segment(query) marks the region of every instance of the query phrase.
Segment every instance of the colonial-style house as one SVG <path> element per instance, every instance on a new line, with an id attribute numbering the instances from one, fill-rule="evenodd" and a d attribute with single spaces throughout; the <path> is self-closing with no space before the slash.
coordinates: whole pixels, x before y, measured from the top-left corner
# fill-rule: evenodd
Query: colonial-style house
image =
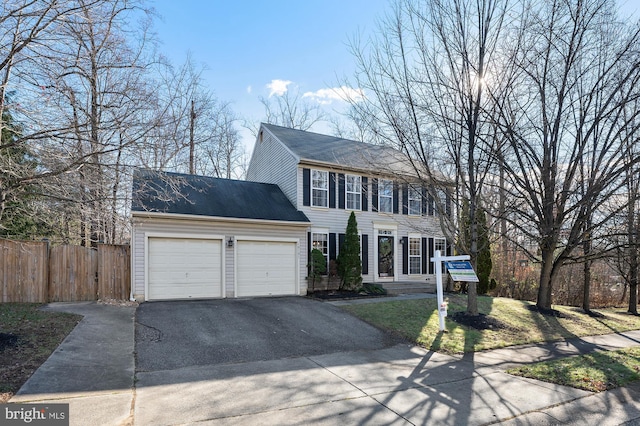
<path id="1" fill-rule="evenodd" d="M 307 231 L 306 249 L 318 248 L 325 256 L 328 262 L 337 258 L 350 213 L 355 212 L 360 235 L 363 281 L 385 283 L 404 281 L 423 282 L 434 281 L 434 264 L 428 260 L 435 250 L 447 251 L 447 244 L 433 197 L 416 175 L 403 154 L 391 148 L 262 123 L 254 148 L 246 180 L 277 184 L 292 204 L 311 221 Z M 450 214 L 449 202 L 445 201 L 445 214 Z"/>
<path id="2" fill-rule="evenodd" d="M 245 181 L 240 181 L 182 174 L 139 171 L 134 176 L 132 199 L 132 296 L 139 300 L 152 300 L 289 295 L 305 295 L 308 290 L 308 266 L 310 252 L 314 247 L 321 251 L 330 265 L 337 257 L 350 213 L 355 212 L 360 236 L 363 281 L 381 284 L 388 288 L 424 287 L 435 282 L 434 265 L 429 260 L 436 250 L 447 251 L 448 247 L 438 214 L 451 214 L 448 207 L 439 212 L 433 199 L 400 152 L 386 147 L 267 124 L 261 124 Z"/>

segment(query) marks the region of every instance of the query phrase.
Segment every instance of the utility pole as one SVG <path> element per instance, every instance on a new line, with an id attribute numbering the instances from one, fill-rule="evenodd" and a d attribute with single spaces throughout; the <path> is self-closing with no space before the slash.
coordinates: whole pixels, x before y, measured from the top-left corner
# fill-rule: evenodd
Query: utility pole
<path id="1" fill-rule="evenodd" d="M 190 148 L 189 155 L 189 174 L 195 174 L 194 159 L 195 144 L 194 137 L 194 129 L 196 116 L 195 109 L 195 103 L 193 99 L 191 102 L 190 125 L 190 135 L 189 144 Z"/>

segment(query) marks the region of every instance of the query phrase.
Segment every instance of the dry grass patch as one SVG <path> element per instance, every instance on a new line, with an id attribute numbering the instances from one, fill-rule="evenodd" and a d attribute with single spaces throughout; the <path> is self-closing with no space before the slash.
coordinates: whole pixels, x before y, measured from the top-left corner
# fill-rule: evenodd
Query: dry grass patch
<path id="1" fill-rule="evenodd" d="M 499 325 L 493 328 L 482 329 L 453 320 L 457 312 L 463 313 L 466 309 L 467 300 L 465 295 L 447 295 L 448 308 L 448 316 L 445 321 L 446 333 L 440 333 L 435 299 L 427 299 L 400 301 L 392 301 L 368 304 L 343 306 L 347 311 L 376 326 L 401 336 L 416 344 L 432 350 L 450 354 L 479 351 L 523 344 L 557 340 L 582 336 L 603 334 L 640 329 L 640 317 L 630 315 L 618 309 L 602 309 L 597 311 L 605 317 L 594 318 L 573 307 L 554 306 L 554 315 L 537 312 L 534 303 L 504 298 L 478 297 L 479 311 Z"/>
<path id="2" fill-rule="evenodd" d="M 532 364 L 510 369 L 508 373 L 594 392 L 598 392 L 615 388 L 640 380 L 640 346 L 620 350 L 603 352 L 598 351 L 588 354 Z"/>

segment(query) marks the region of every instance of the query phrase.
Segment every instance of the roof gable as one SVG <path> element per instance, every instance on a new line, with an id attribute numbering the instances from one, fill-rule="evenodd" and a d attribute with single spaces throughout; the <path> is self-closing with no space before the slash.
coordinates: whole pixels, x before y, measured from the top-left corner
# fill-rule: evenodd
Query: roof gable
<path id="1" fill-rule="evenodd" d="M 365 143 L 352 140 L 269 124 L 262 123 L 262 127 L 266 129 L 303 162 L 312 162 L 333 164 L 357 169 L 381 171 L 386 170 L 391 170 L 402 173 L 410 172 L 412 169 L 408 167 L 407 157 L 398 150 L 384 146 Z"/>
<path id="2" fill-rule="evenodd" d="M 309 222 L 308 218 L 294 207 L 277 185 L 253 182 L 147 170 L 135 170 L 132 191 L 132 212 L 154 212 L 217 217 L 298 222 Z"/>

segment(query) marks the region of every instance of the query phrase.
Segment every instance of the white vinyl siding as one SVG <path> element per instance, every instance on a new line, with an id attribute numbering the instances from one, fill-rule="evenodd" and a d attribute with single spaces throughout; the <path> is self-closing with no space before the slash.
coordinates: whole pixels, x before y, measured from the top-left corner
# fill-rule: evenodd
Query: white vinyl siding
<path id="1" fill-rule="evenodd" d="M 236 269 L 234 262 L 238 242 L 234 236 L 249 236 L 265 240 L 291 239 L 297 241 L 297 294 L 306 295 L 306 273 L 307 251 L 306 245 L 307 233 L 307 227 L 282 224 L 254 223 L 245 223 L 241 220 L 235 222 L 211 220 L 181 220 L 161 218 L 148 218 L 133 216 L 132 246 L 132 294 L 139 302 L 147 299 L 146 291 L 147 281 L 146 264 L 148 260 L 147 251 L 147 240 L 158 236 L 176 238 L 185 238 L 185 236 L 197 236 L 194 238 L 215 239 L 220 239 L 223 249 L 224 275 L 222 297 L 236 297 L 235 289 L 236 277 L 234 273 Z M 230 238 L 234 241 L 234 246 L 228 247 L 227 243 Z"/>
<path id="2" fill-rule="evenodd" d="M 346 208 L 350 210 L 360 210 L 361 208 L 362 189 L 361 182 L 361 177 L 356 175 L 351 175 L 347 174 L 345 178 L 346 205 Z"/>
<path id="3" fill-rule="evenodd" d="M 251 160 L 247 172 L 246 180 L 258 182 L 277 184 L 289 200 L 295 205 L 297 201 L 297 169 L 298 159 L 278 140 L 271 135 L 267 130 L 261 129 L 262 133 L 262 141 L 257 141 L 254 146 Z"/>
<path id="4" fill-rule="evenodd" d="M 393 213 L 393 180 L 380 179 L 378 188 L 379 200 L 379 206 L 378 211 L 388 213 Z"/>
<path id="5" fill-rule="evenodd" d="M 311 205 L 315 207 L 328 207 L 329 191 L 329 176 L 328 171 L 312 170 L 311 173 Z"/>

